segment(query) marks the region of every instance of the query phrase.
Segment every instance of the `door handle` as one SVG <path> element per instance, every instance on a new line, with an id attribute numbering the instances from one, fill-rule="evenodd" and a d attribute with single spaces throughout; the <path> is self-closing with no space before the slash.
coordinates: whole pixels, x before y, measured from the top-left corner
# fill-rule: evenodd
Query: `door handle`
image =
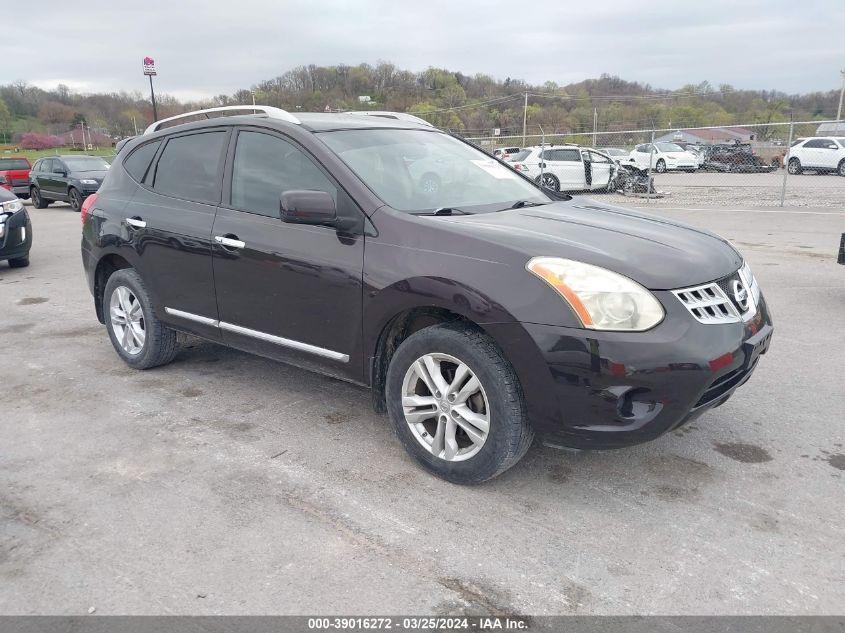
<path id="1" fill-rule="evenodd" d="M 245 248 L 245 242 L 236 239 L 236 236 L 232 237 L 220 236 L 214 236 L 215 241 L 225 247 L 237 249 Z"/>
<path id="2" fill-rule="evenodd" d="M 124 221 L 129 225 L 136 228 L 146 228 L 146 222 L 138 218 L 128 218 Z"/>

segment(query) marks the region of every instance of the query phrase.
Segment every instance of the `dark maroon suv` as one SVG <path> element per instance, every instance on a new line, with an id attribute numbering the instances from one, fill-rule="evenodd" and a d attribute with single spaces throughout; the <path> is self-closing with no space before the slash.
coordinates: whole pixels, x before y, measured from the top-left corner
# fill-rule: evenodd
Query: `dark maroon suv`
<path id="1" fill-rule="evenodd" d="M 371 387 L 376 410 L 387 412 L 404 447 L 426 468 L 451 481 L 470 484 L 493 477 L 519 461 L 536 435 L 553 446 L 602 449 L 624 447 L 655 438 L 724 403 L 749 377 L 771 341 L 772 327 L 765 301 L 748 265 L 728 242 L 706 231 L 645 214 L 545 191 L 512 169 L 461 140 L 405 115 L 296 114 L 258 105 L 259 115 L 227 116 L 180 124 L 180 117 L 159 122 L 122 149 L 95 198 L 83 207 L 82 255 L 98 318 L 104 323 L 117 353 L 132 367 L 146 369 L 172 361 L 177 353 L 177 330 Z M 424 186 L 425 176 L 444 170 L 439 187 Z M 231 106 L 185 116 L 237 113 Z"/>

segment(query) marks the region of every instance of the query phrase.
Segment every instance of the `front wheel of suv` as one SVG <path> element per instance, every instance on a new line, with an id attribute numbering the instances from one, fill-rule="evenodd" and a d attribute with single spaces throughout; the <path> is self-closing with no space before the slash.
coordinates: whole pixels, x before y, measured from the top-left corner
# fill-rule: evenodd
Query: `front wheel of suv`
<path id="1" fill-rule="evenodd" d="M 837 173 L 841 176 L 845 177 L 845 159 L 843 159 L 839 164 L 838 166 Z"/>
<path id="2" fill-rule="evenodd" d="M 663 159 L 659 159 L 656 164 L 655 168 L 656 172 L 661 174 L 665 172 L 666 172 L 666 163 Z"/>
<path id="3" fill-rule="evenodd" d="M 137 369 L 146 369 L 166 364 L 172 361 L 178 350 L 176 332 L 160 322 L 156 315 L 143 281 L 134 269 L 121 269 L 113 273 L 106 284 L 103 300 L 104 308 L 106 312 L 106 326 L 112 343 L 119 356 L 130 366 Z"/>
<path id="4" fill-rule="evenodd" d="M 83 201 L 82 197 L 79 191 L 75 188 L 71 187 L 69 190 L 68 195 L 70 205 L 74 211 L 79 212 L 81 208 Z"/>
<path id="5" fill-rule="evenodd" d="M 800 162 L 798 158 L 791 158 L 788 163 L 788 173 L 792 175 L 796 175 L 801 174 L 803 170 Z"/>
<path id="6" fill-rule="evenodd" d="M 30 191 L 30 195 L 33 205 L 37 209 L 46 209 L 50 201 L 43 199 L 40 191 L 37 187 L 33 186 Z"/>
<path id="7" fill-rule="evenodd" d="M 533 438 L 519 381 L 512 367 L 497 346 L 487 335 L 469 326 L 454 323 L 428 327 L 413 334 L 400 345 L 392 358 L 387 372 L 386 397 L 389 414 L 395 430 L 404 447 L 423 467 L 442 478 L 457 484 L 477 484 L 500 474 L 518 462 L 530 446 Z"/>

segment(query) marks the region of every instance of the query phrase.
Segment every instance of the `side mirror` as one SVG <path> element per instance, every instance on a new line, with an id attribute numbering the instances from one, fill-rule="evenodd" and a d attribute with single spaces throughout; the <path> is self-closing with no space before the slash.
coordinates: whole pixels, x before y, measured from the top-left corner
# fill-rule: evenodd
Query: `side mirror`
<path id="1" fill-rule="evenodd" d="M 337 215 L 335 202 L 330 194 L 324 191 L 304 190 L 289 190 L 282 192 L 280 199 L 280 214 L 282 221 L 289 223 L 326 226 L 335 226 L 337 222 Z"/>

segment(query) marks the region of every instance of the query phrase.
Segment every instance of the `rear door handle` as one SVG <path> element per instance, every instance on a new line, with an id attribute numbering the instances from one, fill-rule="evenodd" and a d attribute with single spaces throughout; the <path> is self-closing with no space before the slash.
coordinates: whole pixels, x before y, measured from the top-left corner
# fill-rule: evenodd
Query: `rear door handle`
<path id="1" fill-rule="evenodd" d="M 138 218 L 128 218 L 124 221 L 129 225 L 136 228 L 146 228 L 146 222 Z"/>
<path id="2" fill-rule="evenodd" d="M 241 249 L 245 247 L 245 242 L 236 239 L 236 236 L 232 237 L 220 236 L 214 236 L 215 241 L 225 247 L 237 249 Z"/>

